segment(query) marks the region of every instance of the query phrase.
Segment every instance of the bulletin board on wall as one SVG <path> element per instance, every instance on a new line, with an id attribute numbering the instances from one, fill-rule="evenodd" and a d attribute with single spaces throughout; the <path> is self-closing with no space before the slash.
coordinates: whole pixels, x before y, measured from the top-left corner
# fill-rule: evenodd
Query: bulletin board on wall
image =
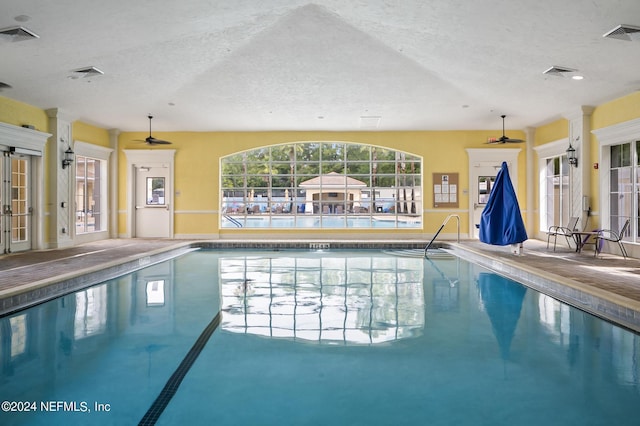
<path id="1" fill-rule="evenodd" d="M 434 208 L 459 208 L 459 186 L 458 181 L 459 177 L 458 173 L 433 173 L 433 204 Z"/>

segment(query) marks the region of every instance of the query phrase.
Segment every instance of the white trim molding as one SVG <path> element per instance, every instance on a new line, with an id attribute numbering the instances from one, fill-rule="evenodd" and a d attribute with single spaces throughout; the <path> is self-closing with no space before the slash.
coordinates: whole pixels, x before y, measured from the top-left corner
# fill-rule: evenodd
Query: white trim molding
<path id="1" fill-rule="evenodd" d="M 468 172 L 469 180 L 468 184 L 469 192 L 468 218 L 469 222 L 469 236 L 474 236 L 475 220 L 474 216 L 475 210 L 475 202 L 477 198 L 474 191 L 477 186 L 475 168 L 479 166 L 486 166 L 486 163 L 494 163 L 498 170 L 502 162 L 506 162 L 508 166 L 511 180 L 517 194 L 518 191 L 518 157 L 522 149 L 518 148 L 466 148 L 469 157 Z"/>
<path id="2" fill-rule="evenodd" d="M 609 146 L 640 140 L 640 118 L 591 131 L 598 138 L 598 146 L 600 157 L 598 170 L 600 177 L 599 181 L 600 203 L 600 224 L 602 228 L 610 229 L 610 207 L 609 203 L 610 173 L 611 163 Z"/>
<path id="3" fill-rule="evenodd" d="M 539 204 L 538 229 L 536 229 L 534 235 L 542 239 L 546 238 L 543 234 L 547 230 L 549 226 L 554 225 L 547 222 L 546 211 L 547 213 L 546 180 L 546 163 L 549 158 L 559 157 L 566 154 L 566 150 L 569 145 L 569 137 L 557 140 L 533 148 L 538 157 L 538 190 Z"/>
<path id="4" fill-rule="evenodd" d="M 102 160 L 109 160 L 109 157 L 113 151 L 113 149 L 104 147 L 97 145 L 85 142 L 79 141 L 74 141 L 74 146 L 75 154 Z"/>
<path id="5" fill-rule="evenodd" d="M 33 151 L 40 152 L 41 156 L 33 155 L 32 166 L 33 170 L 32 203 L 33 212 L 32 245 L 32 249 L 45 249 L 44 239 L 45 217 L 50 216 L 50 212 L 45 211 L 45 180 L 44 153 L 48 138 L 52 136 L 50 133 L 46 133 L 5 123 L 0 123 L 0 144 L 10 147 L 14 147 Z"/>
<path id="6" fill-rule="evenodd" d="M 108 239 L 111 233 L 110 228 L 111 224 L 109 219 L 113 208 L 110 201 L 109 192 L 109 186 L 111 182 L 110 177 L 107 179 L 102 179 L 100 191 L 104 198 L 101 201 L 106 201 L 104 210 L 101 213 L 104 221 L 103 225 L 105 229 L 96 232 L 78 233 L 75 232 L 75 225 L 73 228 L 74 241 L 78 244 L 100 240 Z M 95 159 L 105 162 L 101 165 L 103 174 L 105 172 L 108 174 L 112 172 L 109 164 L 111 155 L 114 150 L 110 148 L 103 147 L 98 145 L 76 140 L 74 143 L 75 156 L 81 156 Z M 72 194 L 71 198 L 76 200 L 76 184 L 74 183 L 71 188 Z"/>
<path id="7" fill-rule="evenodd" d="M 628 142 L 632 139 L 636 139 L 640 138 L 640 118 L 621 123 L 599 129 L 592 130 L 592 133 L 598 138 L 598 142 L 600 147 L 608 145 L 612 145 L 621 143 Z"/>
<path id="8" fill-rule="evenodd" d="M 564 138 L 558 140 L 534 147 L 534 149 L 538 156 L 539 160 L 560 156 L 567 153 L 566 152 L 569 145 L 569 138 Z"/>
<path id="9" fill-rule="evenodd" d="M 135 202 L 135 187 L 134 172 L 136 165 L 150 163 L 166 163 L 169 167 L 170 184 L 166 186 L 174 189 L 174 162 L 176 149 L 142 149 L 134 150 L 124 149 L 123 151 L 127 159 L 126 177 L 127 187 L 126 191 L 127 207 L 127 229 L 124 234 L 127 238 L 131 238 L 134 234 L 135 224 L 135 214 L 134 210 Z M 170 202 L 170 221 L 169 225 L 171 238 L 174 234 L 174 208 L 175 202 Z M 173 193 L 171 200 L 176 196 Z"/>

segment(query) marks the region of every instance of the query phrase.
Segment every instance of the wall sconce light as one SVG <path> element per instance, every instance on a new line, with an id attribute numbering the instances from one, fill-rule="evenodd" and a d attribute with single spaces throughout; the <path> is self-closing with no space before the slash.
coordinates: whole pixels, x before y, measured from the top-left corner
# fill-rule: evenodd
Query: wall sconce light
<path id="1" fill-rule="evenodd" d="M 64 169 L 71 164 L 74 160 L 74 154 L 73 150 L 69 147 L 64 153 L 64 157 L 62 160 L 62 169 Z"/>
<path id="2" fill-rule="evenodd" d="M 569 164 L 575 166 L 573 167 L 578 167 L 578 158 L 576 155 L 576 149 L 572 147 L 571 142 L 569 147 L 566 151 L 568 159 Z"/>

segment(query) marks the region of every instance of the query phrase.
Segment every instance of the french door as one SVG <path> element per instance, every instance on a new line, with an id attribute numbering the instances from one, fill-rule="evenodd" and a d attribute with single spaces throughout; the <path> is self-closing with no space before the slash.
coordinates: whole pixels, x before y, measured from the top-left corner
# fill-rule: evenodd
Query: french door
<path id="1" fill-rule="evenodd" d="M 0 252 L 8 253 L 32 249 L 32 227 L 33 223 L 32 194 L 32 161 L 31 156 L 24 154 L 17 154 L 8 150 L 4 150 L 2 160 L 0 164 L 0 173 L 2 180 L 0 187 Z"/>

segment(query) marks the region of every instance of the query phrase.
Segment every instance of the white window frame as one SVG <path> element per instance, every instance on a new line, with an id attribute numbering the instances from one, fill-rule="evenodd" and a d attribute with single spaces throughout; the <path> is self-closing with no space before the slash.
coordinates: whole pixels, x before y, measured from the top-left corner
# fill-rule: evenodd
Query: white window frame
<path id="1" fill-rule="evenodd" d="M 558 224 L 547 223 L 547 213 L 546 174 L 547 160 L 551 158 L 560 157 L 566 154 L 566 150 L 569 145 L 569 138 L 563 138 L 534 148 L 538 156 L 539 190 L 539 232 L 546 232 L 550 226 Z M 570 184 L 569 193 L 571 194 L 573 190 Z"/>
<path id="2" fill-rule="evenodd" d="M 77 243 L 89 242 L 108 238 L 110 222 L 108 218 L 110 211 L 108 185 L 110 178 L 110 171 L 109 162 L 113 149 L 108 148 L 80 141 L 74 141 L 74 148 L 75 155 L 100 160 L 101 175 L 100 190 L 100 195 L 101 199 L 100 204 L 101 208 L 100 215 L 100 224 L 101 230 L 90 232 L 76 233 L 73 225 L 74 239 Z M 74 173 L 72 189 L 73 193 L 71 199 L 75 200 L 76 195 L 75 191 L 76 185 L 76 178 Z M 75 171 L 75 165 L 73 166 Z"/>
<path id="3" fill-rule="evenodd" d="M 611 169 L 610 146 L 640 141 L 640 118 L 591 131 L 598 139 L 600 158 L 599 169 L 600 209 L 600 214 L 601 228 L 607 229 L 611 229 L 610 217 L 611 213 L 609 202 L 610 174 Z M 632 223 L 632 239 L 628 242 L 638 243 L 637 231 Z M 637 222 L 637 209 L 634 208 L 632 220 Z"/>
<path id="4" fill-rule="evenodd" d="M 364 193 L 369 192 L 374 188 L 376 199 L 376 211 L 373 210 L 373 201 L 366 197 L 355 199 L 353 204 L 362 202 L 367 208 L 366 213 L 357 213 L 358 217 L 369 219 L 369 226 L 357 227 L 362 230 L 381 229 L 396 229 L 419 230 L 423 225 L 423 216 L 422 212 L 424 184 L 424 158 L 414 153 L 393 148 L 378 146 L 363 142 L 322 140 L 320 141 L 299 141 L 261 146 L 245 151 L 246 153 L 274 148 L 311 144 L 330 144 L 360 146 L 372 149 L 382 149 L 395 153 L 395 159 L 372 159 L 364 160 L 372 165 L 368 175 L 386 179 L 394 177 L 397 184 L 392 186 L 374 185 L 359 190 Z M 234 211 L 232 215 L 238 215 L 237 219 L 225 213 L 225 191 L 229 189 L 223 185 L 225 167 L 224 162 L 231 157 L 237 156 L 244 151 L 239 151 L 220 158 L 219 184 L 222 189 L 219 208 L 221 212 L 219 225 L 220 229 L 240 229 L 244 230 L 267 229 L 311 229 L 311 226 L 299 226 L 299 220 L 314 217 L 318 217 L 316 228 L 329 229 L 349 229 L 347 219 L 350 213 L 346 205 L 350 203 L 347 197 L 337 202 L 338 205 L 346 204 L 341 213 L 334 213 L 332 209 L 325 213 L 323 208 L 333 203 L 321 199 L 317 201 L 318 212 L 315 211 L 316 200 L 297 200 L 296 204 L 305 204 L 305 213 L 300 213 L 295 210 L 283 217 L 293 220 L 293 226 L 273 226 L 274 220 L 282 216 L 273 212 L 272 205 L 281 203 L 281 197 L 271 196 L 272 187 L 266 187 L 269 195 L 253 205 L 266 205 L 266 210 L 260 210 L 260 217 L 269 226 L 244 226 L 253 217 L 245 210 L 247 205 L 244 199 L 237 202 L 242 204 L 241 211 Z M 415 187 L 414 199 L 398 201 L 397 192 L 401 189 L 407 189 L 411 187 L 398 185 L 399 179 L 404 175 L 398 172 L 398 165 L 404 162 L 420 164 L 420 173 L 410 173 L 405 175 L 412 179 L 418 177 L 420 185 Z M 338 192 L 349 193 L 346 178 L 348 174 L 340 174 L 345 177 L 344 184 L 323 186 L 320 180 L 320 192 L 330 193 L 332 188 Z M 376 227 L 374 224 L 376 215 L 383 215 L 394 220 L 394 227 Z M 317 161 L 320 176 L 324 176 L 323 167 L 325 162 L 346 165 L 350 162 L 345 156 L 342 160 L 323 160 L 321 156 Z M 376 165 L 395 163 L 394 172 L 376 173 L 372 171 Z M 398 211 L 397 207 L 400 203 L 415 204 L 415 212 L 411 213 Z M 277 164 L 286 164 L 287 161 L 269 159 L 264 162 L 270 166 Z M 393 212 L 380 212 L 383 204 L 393 204 Z M 237 176 L 245 176 L 245 187 L 239 190 L 247 194 L 246 176 L 258 176 L 246 172 Z M 301 161 L 295 157 L 292 162 L 294 166 Z M 223 218 L 232 224 L 224 227 Z M 334 218 L 338 219 L 337 224 L 330 221 Z M 294 172 L 294 176 L 305 176 Z M 406 154 L 413 158 L 406 160 Z M 351 161 L 355 163 L 362 162 L 355 160 Z M 315 164 L 316 160 L 311 161 Z"/>

